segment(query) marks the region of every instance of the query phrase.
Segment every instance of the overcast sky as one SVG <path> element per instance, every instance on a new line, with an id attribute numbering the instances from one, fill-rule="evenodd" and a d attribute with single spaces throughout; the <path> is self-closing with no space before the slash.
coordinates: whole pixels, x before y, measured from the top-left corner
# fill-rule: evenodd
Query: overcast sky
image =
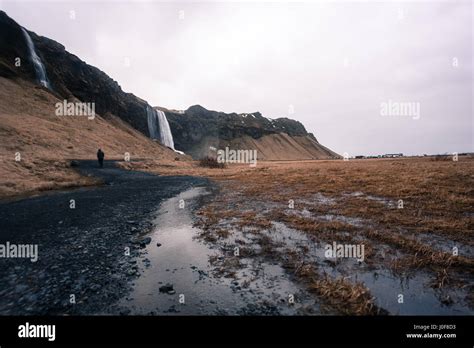
<path id="1" fill-rule="evenodd" d="M 62 43 L 68 51 L 104 71 L 121 85 L 122 89 L 146 100 L 152 105 L 180 109 L 199 104 L 209 109 L 227 112 L 260 112 L 269 118 L 288 117 L 297 119 L 325 145 L 341 154 L 346 152 L 350 155 L 389 153 L 417 154 L 474 151 L 474 125 L 472 109 L 472 20 L 473 14 L 471 1 L 418 2 L 359 2 L 319 3 L 191 2 L 170 3 L 166 2 L 5 1 L 0 0 L 0 7 L 21 25 L 37 33 Z M 390 101 L 394 107 L 408 103 L 419 108 L 419 113 L 408 116 L 397 115 L 393 108 L 390 116 L 381 115 L 381 105 Z"/>

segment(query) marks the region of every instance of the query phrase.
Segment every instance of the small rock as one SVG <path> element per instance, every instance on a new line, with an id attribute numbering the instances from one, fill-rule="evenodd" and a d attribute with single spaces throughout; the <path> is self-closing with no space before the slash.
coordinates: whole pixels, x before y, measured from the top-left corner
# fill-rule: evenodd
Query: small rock
<path id="1" fill-rule="evenodd" d="M 140 247 L 144 248 L 147 245 L 151 243 L 151 237 L 148 237 L 144 238 L 144 239 L 140 241 Z"/>
<path id="2" fill-rule="evenodd" d="M 441 299 L 441 303 L 448 306 L 453 304 L 454 302 L 454 300 L 450 297 L 452 296 L 446 295 Z"/>
<path id="3" fill-rule="evenodd" d="M 163 312 L 168 313 L 178 313 L 178 312 L 175 307 L 175 305 L 173 305 L 167 310 Z"/>
<path id="4" fill-rule="evenodd" d="M 172 284 L 168 283 L 164 285 L 159 288 L 159 291 L 163 293 L 168 293 L 172 291 L 174 291 L 173 286 Z"/>
<path id="5" fill-rule="evenodd" d="M 101 287 L 101 285 L 97 284 L 92 284 L 90 288 L 92 291 L 97 292 Z"/>
<path id="6" fill-rule="evenodd" d="M 157 247 L 160 247 L 162 244 L 161 243 L 157 243 Z"/>

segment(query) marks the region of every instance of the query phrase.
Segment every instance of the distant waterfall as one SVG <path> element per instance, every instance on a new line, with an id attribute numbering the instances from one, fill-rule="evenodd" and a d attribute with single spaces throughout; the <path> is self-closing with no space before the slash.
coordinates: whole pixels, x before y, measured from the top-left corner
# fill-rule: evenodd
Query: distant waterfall
<path id="1" fill-rule="evenodd" d="M 163 111 L 154 109 L 154 108 L 147 106 L 147 117 L 148 127 L 150 138 L 159 140 L 162 144 L 173 149 L 174 149 L 174 143 L 173 138 L 168 121 Z"/>
<path id="2" fill-rule="evenodd" d="M 51 90 L 51 86 L 47 77 L 45 68 L 41 60 L 37 54 L 35 48 L 34 44 L 30 36 L 26 30 L 22 27 L 22 31 L 26 40 L 30 56 L 30 58 L 33 63 L 36 76 L 39 83 L 43 86 Z"/>
<path id="3" fill-rule="evenodd" d="M 157 113 L 159 122 L 160 130 L 160 140 L 164 145 L 174 149 L 174 143 L 173 138 L 168 121 L 166 117 L 164 112 L 160 110 L 155 110 Z"/>

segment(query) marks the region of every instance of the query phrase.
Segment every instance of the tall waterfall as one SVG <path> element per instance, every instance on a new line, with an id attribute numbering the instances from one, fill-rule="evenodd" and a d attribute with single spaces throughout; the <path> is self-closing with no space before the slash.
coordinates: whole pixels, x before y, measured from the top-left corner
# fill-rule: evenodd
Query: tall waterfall
<path id="1" fill-rule="evenodd" d="M 150 138 L 159 140 L 162 144 L 173 149 L 174 149 L 174 143 L 173 138 L 168 121 L 163 111 L 155 109 L 147 105 L 147 117 L 148 127 Z"/>
<path id="2" fill-rule="evenodd" d="M 26 30 L 22 27 L 22 31 L 24 35 L 28 47 L 30 58 L 33 63 L 36 76 L 39 83 L 43 86 L 51 90 L 51 86 L 47 77 L 45 68 L 41 60 L 37 54 L 35 48 L 34 44 L 30 36 Z"/>

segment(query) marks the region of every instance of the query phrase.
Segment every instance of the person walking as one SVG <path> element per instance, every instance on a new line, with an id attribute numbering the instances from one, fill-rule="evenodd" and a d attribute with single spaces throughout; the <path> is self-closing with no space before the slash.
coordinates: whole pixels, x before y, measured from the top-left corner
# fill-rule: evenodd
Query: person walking
<path id="1" fill-rule="evenodd" d="M 100 167 L 103 168 L 103 163 L 105 155 L 103 151 L 99 148 L 97 152 L 97 156 L 99 164 Z"/>

